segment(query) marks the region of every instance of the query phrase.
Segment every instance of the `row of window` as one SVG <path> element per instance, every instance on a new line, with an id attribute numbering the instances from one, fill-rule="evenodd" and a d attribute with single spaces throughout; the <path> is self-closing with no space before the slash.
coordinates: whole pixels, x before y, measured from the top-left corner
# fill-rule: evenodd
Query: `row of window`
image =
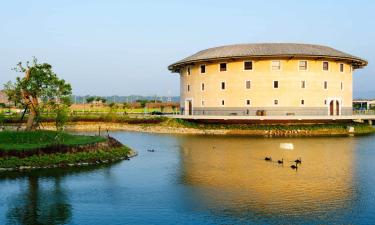
<path id="1" fill-rule="evenodd" d="M 250 99 L 246 99 L 245 101 L 245 105 L 247 106 L 251 106 L 251 101 Z M 277 106 L 278 104 L 279 106 L 279 101 L 278 99 L 274 99 L 273 101 L 273 105 Z M 305 100 L 303 99 L 300 100 L 300 105 L 303 106 L 305 105 Z M 221 106 L 225 106 L 225 100 L 221 100 L 221 102 L 220 100 Z M 201 106 L 205 106 L 205 102 L 203 99 L 201 102 Z M 324 100 L 324 105 L 327 105 L 327 100 Z"/>
<path id="2" fill-rule="evenodd" d="M 246 80 L 245 83 L 245 88 L 247 89 L 251 89 L 251 82 L 250 80 Z M 273 81 L 273 88 L 278 90 L 280 81 Z M 305 89 L 306 87 L 306 81 L 302 80 L 301 82 L 300 80 L 300 88 Z M 226 90 L 226 82 L 221 82 L 220 89 L 222 90 Z M 328 88 L 328 81 L 324 81 L 323 84 L 323 89 L 327 90 Z M 204 91 L 205 89 L 205 83 L 201 83 L 201 91 Z M 191 90 L 191 86 L 189 83 L 187 86 L 187 91 L 190 92 Z M 340 85 L 340 89 L 343 90 L 343 82 L 341 82 Z"/>
<path id="3" fill-rule="evenodd" d="M 282 67 L 281 66 L 281 61 L 279 60 L 273 60 L 275 61 L 271 61 L 271 70 L 278 71 L 280 71 Z M 298 65 L 298 69 L 301 71 L 307 71 L 308 69 L 308 61 L 304 60 L 300 60 Z M 243 70 L 248 71 L 249 71 L 253 70 L 253 61 L 244 61 L 243 64 Z M 323 61 L 322 64 L 322 70 L 325 71 L 329 71 L 330 65 L 331 64 L 327 61 Z M 219 72 L 223 72 L 227 71 L 227 63 L 219 63 Z M 203 64 L 199 66 L 200 72 L 200 74 L 205 74 L 206 72 L 206 65 Z M 339 66 L 339 70 L 340 72 L 344 72 L 344 63 L 340 63 Z M 191 75 L 191 66 L 188 66 L 186 72 L 187 70 L 187 75 Z"/>

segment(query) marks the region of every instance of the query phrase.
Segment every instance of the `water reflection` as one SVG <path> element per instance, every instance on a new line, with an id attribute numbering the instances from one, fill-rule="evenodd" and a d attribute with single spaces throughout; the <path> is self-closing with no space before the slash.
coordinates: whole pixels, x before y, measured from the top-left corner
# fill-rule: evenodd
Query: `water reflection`
<path id="1" fill-rule="evenodd" d="M 61 185 L 60 178 L 55 178 L 52 185 L 49 189 L 49 191 L 44 190 L 39 186 L 39 177 L 29 177 L 27 182 L 28 184 L 24 191 L 21 192 L 12 198 L 10 207 L 7 213 L 8 223 L 11 224 L 64 224 L 68 222 L 71 216 L 71 206 L 68 202 L 68 198 Z"/>
<path id="2" fill-rule="evenodd" d="M 68 175 L 87 173 L 95 171 L 101 168 L 106 176 L 110 177 L 110 168 L 105 166 L 93 167 L 79 168 L 68 168 L 30 171 L 23 173 L 16 172 L 4 173 L 1 174 L 0 178 L 8 180 L 14 180 L 23 181 L 19 192 L 8 199 L 8 210 L 6 214 L 8 224 L 37 224 L 66 224 L 70 222 L 72 215 L 72 207 L 69 201 L 69 191 L 64 186 L 63 181 Z"/>
<path id="3" fill-rule="evenodd" d="M 375 158 L 374 145 L 375 136 L 344 138 L 262 138 L 159 135 L 127 132 L 113 132 L 112 135 L 139 152 L 138 156 L 132 160 L 106 166 L 89 168 L 76 168 L 34 171 L 22 174 L 16 173 L 0 173 L 0 224 L 117 224 L 317 224 L 372 224 L 375 219 L 375 191 L 373 171 Z M 289 167 L 297 157 L 302 157 L 302 164 L 297 172 Z M 283 150 L 278 147 L 284 142 L 292 142 L 296 148 L 291 151 Z M 284 166 L 264 161 L 264 156 L 272 156 L 274 161 L 284 158 Z M 148 148 L 155 148 L 156 152 L 147 152 Z"/>
<path id="4" fill-rule="evenodd" d="M 285 142 L 285 139 L 258 139 L 210 137 L 181 138 L 182 153 L 181 158 L 181 165 L 183 169 L 182 179 L 185 184 L 201 188 L 195 194 L 195 198 L 202 208 L 215 209 L 225 209 L 225 213 L 233 214 L 244 213 L 259 213 L 265 216 L 274 214 L 283 215 L 305 216 L 309 214 L 325 213 L 345 209 L 350 203 L 354 197 L 353 176 L 355 172 L 354 145 L 352 140 L 340 138 L 322 139 L 317 138 L 311 139 L 287 139 L 295 145 L 294 151 L 279 149 L 280 142 Z M 297 172 L 289 167 L 297 157 L 302 157 L 303 162 Z M 270 155 L 275 162 L 265 162 L 264 157 Z M 284 166 L 278 164 L 275 160 L 284 158 Z"/>

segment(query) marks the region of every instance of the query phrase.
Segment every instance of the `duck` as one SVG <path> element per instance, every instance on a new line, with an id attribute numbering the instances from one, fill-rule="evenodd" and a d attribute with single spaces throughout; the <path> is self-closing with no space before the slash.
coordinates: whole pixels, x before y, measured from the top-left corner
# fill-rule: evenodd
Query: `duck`
<path id="1" fill-rule="evenodd" d="M 278 160 L 278 164 L 283 164 L 283 157 L 282 160 Z"/>
<path id="2" fill-rule="evenodd" d="M 297 170 L 298 169 L 297 162 L 296 165 L 291 165 L 291 168 Z"/>
<path id="3" fill-rule="evenodd" d="M 301 164 L 302 162 L 301 157 L 300 157 L 294 161 L 296 164 Z"/>
<path id="4" fill-rule="evenodd" d="M 272 157 L 265 157 L 265 161 L 272 161 Z"/>
<path id="5" fill-rule="evenodd" d="M 151 152 L 155 152 L 155 150 L 153 149 L 149 149 L 146 151 Z"/>

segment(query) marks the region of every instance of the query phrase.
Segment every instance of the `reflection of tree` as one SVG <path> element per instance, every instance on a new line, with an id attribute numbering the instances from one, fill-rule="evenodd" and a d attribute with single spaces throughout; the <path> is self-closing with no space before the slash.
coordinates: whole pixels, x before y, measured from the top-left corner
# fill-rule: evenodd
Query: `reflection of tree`
<path id="1" fill-rule="evenodd" d="M 71 214 L 71 205 L 67 203 L 67 197 L 64 190 L 61 186 L 60 177 L 54 178 L 54 189 L 50 192 L 39 187 L 39 178 L 36 176 L 30 176 L 28 179 L 28 189 L 24 192 L 19 193 L 12 202 L 15 205 L 10 207 L 7 214 L 8 222 L 10 224 L 65 224 L 70 220 Z"/>
<path id="2" fill-rule="evenodd" d="M 27 180 L 28 184 L 26 191 L 20 191 L 11 199 L 9 199 L 10 205 L 7 214 L 8 224 L 61 224 L 69 223 L 71 216 L 71 206 L 68 202 L 68 196 L 61 184 L 61 179 L 77 174 L 83 175 L 81 174 L 95 173 L 98 169 L 105 170 L 106 177 L 111 178 L 111 168 L 115 165 L 120 164 L 120 162 L 96 166 L 78 167 L 73 167 L 53 169 L 43 170 L 34 170 L 22 172 L 15 171 L 4 173 L 0 173 L 0 180 L 7 180 L 12 181 L 16 180 L 20 181 Z M 54 184 L 46 189 L 39 187 L 39 183 L 45 183 L 46 180 L 50 181 L 54 181 Z"/>

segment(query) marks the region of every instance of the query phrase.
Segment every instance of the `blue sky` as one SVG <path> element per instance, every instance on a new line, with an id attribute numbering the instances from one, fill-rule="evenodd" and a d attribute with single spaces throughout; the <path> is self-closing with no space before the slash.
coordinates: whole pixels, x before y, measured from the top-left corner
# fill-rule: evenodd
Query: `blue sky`
<path id="1" fill-rule="evenodd" d="M 62 0 L 58 1 L 26 0 L 14 0 L 0 2 L 0 84 L 15 78 L 18 74 L 11 70 L 17 62 L 30 60 L 35 55 L 40 61 L 52 64 L 56 73 L 71 83 L 75 94 L 110 95 L 127 95 L 131 94 L 154 95 L 179 94 L 179 78 L 177 74 L 171 74 L 167 69 L 168 65 L 180 59 L 203 49 L 226 44 L 268 42 L 290 42 L 320 44 L 327 45 L 364 58 L 370 62 L 367 68 L 355 72 L 354 81 L 354 91 L 356 95 L 375 95 L 375 67 L 372 62 L 375 62 L 375 1 L 326 1 L 321 0 L 307 1 L 288 0 L 278 1 L 235 1 L 177 1 L 162 1 L 140 0 L 134 1 L 96 0 Z"/>

